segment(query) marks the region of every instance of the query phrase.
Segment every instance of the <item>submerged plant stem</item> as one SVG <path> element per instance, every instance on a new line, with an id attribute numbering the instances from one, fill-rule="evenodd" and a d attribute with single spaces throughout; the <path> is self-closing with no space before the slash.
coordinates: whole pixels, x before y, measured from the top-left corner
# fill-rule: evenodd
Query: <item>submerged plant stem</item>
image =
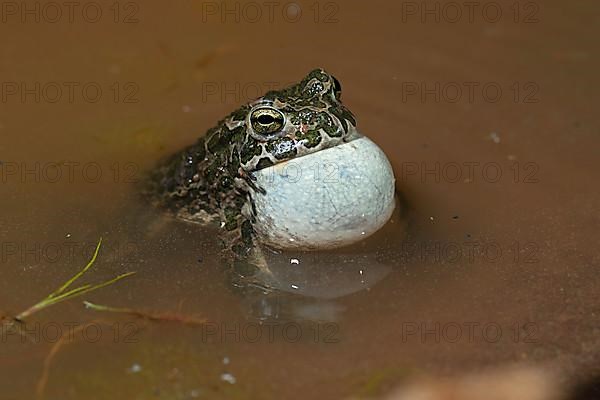
<path id="1" fill-rule="evenodd" d="M 88 308 L 97 311 L 119 313 L 126 314 L 156 322 L 176 322 L 188 325 L 200 325 L 204 324 L 208 321 L 203 318 L 196 318 L 198 317 L 172 313 L 156 313 L 146 312 L 129 308 L 119 308 L 95 304 L 84 300 L 84 305 Z"/>

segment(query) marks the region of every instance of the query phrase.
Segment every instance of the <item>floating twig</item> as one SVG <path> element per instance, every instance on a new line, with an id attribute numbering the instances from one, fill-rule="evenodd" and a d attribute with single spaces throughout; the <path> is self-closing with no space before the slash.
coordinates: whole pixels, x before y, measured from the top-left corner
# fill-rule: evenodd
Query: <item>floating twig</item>
<path id="1" fill-rule="evenodd" d="M 208 321 L 204 318 L 200 318 L 193 316 L 184 315 L 176 313 L 158 313 L 146 312 L 129 308 L 119 308 L 95 304 L 87 301 L 83 301 L 86 308 L 97 311 L 117 313 L 121 313 L 152 321 L 157 322 L 175 322 L 190 325 L 202 325 Z"/>
<path id="2" fill-rule="evenodd" d="M 49 352 L 44 359 L 42 373 L 36 385 L 36 394 L 38 399 L 42 399 L 44 396 L 44 392 L 48 382 L 51 364 L 53 360 L 63 346 L 73 341 L 76 334 L 86 329 L 90 326 L 95 324 L 102 323 L 109 326 L 109 323 L 101 320 L 94 320 L 78 327 L 72 331 L 68 336 L 61 335 L 60 339 L 53 344 Z"/>

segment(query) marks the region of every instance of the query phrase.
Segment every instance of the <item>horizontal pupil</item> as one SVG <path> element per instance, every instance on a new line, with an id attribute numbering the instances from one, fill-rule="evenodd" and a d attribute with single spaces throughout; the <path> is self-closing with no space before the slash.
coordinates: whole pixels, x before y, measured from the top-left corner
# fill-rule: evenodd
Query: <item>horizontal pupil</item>
<path id="1" fill-rule="evenodd" d="M 262 115 L 257 118 L 257 119 L 259 123 L 264 124 L 269 124 L 273 122 L 274 122 L 274 118 L 272 116 L 266 115 Z"/>

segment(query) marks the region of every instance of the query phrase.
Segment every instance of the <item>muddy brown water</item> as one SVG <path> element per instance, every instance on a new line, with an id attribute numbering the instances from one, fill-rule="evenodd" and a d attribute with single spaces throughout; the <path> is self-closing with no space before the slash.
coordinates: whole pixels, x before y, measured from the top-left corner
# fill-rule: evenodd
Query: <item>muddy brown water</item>
<path id="1" fill-rule="evenodd" d="M 522 362 L 557 369 L 568 383 L 591 373 L 598 354 L 598 186 L 600 131 L 598 112 L 598 4 L 590 0 L 573 4 L 557 1 L 480 3 L 471 14 L 465 4 L 440 2 L 329 1 L 266 4 L 247 2 L 85 2 L 73 9 L 39 2 L 4 2 L 1 16 L 0 195 L 0 310 L 15 314 L 44 297 L 84 266 L 99 236 L 106 241 L 98 261 L 84 282 L 99 282 L 129 270 L 137 275 L 80 298 L 42 311 L 27 320 L 28 340 L 3 329 L 0 347 L 1 398 L 42 398 L 341 398 L 379 395 L 413 374 L 449 375 Z M 332 267 L 303 276 L 281 277 L 284 287 L 296 279 L 315 288 L 310 297 L 260 298 L 235 289 L 219 261 L 216 230 L 169 221 L 137 199 L 135 180 L 157 160 L 192 142 L 224 115 L 267 89 L 293 83 L 314 67 L 325 67 L 343 83 L 343 100 L 357 117 L 360 130 L 380 145 L 392 162 L 405 207 L 387 230 L 346 255 L 350 271 Z M 126 316 L 84 309 L 83 299 L 100 304 L 206 318 L 207 324 L 154 323 Z M 70 327 L 75 330 L 73 341 L 56 348 L 57 335 L 68 335 Z M 142 231 L 158 231 L 149 239 Z"/>

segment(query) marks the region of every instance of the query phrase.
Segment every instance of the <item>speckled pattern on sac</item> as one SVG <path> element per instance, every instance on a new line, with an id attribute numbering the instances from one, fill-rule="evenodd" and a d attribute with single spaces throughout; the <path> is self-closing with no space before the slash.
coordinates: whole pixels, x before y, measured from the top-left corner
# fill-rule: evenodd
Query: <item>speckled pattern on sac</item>
<path id="1" fill-rule="evenodd" d="M 260 98 L 241 107 L 219 122 L 194 144 L 171 157 L 154 170 L 151 175 L 149 188 L 153 198 L 161 205 L 172 211 L 178 218 L 200 223 L 220 220 L 224 229 L 230 232 L 239 231 L 237 247 L 233 249 L 239 254 L 248 251 L 253 239 L 252 218 L 244 218 L 241 210 L 246 206 L 252 210 L 253 196 L 264 194 L 265 189 L 257 186 L 251 173 L 275 164 L 351 141 L 356 138 L 355 118 L 341 103 L 341 86 L 334 77 L 320 68 L 312 71 L 299 83 L 282 90 L 270 91 Z"/>

